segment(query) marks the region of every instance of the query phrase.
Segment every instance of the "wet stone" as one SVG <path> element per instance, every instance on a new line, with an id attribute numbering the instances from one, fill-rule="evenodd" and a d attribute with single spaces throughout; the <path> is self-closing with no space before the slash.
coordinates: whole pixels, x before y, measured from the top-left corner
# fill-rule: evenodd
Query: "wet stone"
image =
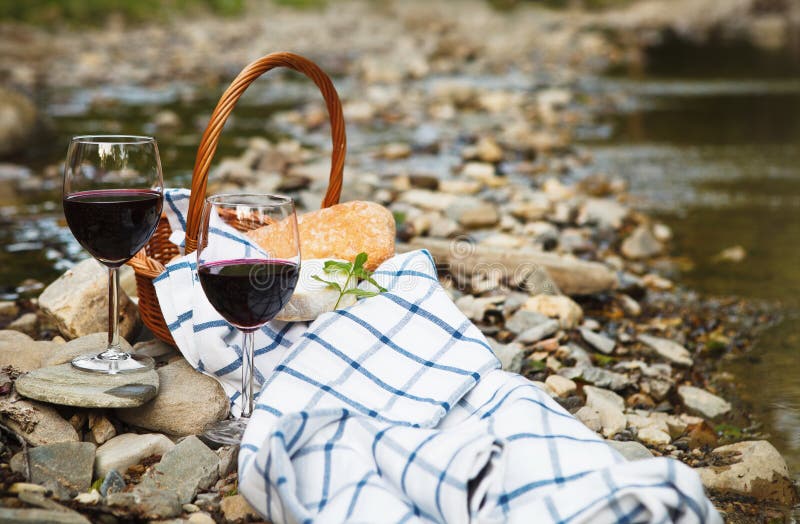
<path id="1" fill-rule="evenodd" d="M 155 397 L 159 388 L 159 379 L 157 373 L 151 370 L 141 372 L 112 375 L 92 374 L 79 371 L 68 363 L 35 370 L 19 378 L 16 383 L 16 389 L 23 396 L 55 404 L 96 408 L 124 408 L 140 406 Z"/>

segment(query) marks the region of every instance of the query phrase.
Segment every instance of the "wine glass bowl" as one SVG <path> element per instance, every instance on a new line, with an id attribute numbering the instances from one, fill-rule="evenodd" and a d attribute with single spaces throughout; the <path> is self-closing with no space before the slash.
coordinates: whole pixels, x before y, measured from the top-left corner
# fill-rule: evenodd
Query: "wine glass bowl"
<path id="1" fill-rule="evenodd" d="M 208 197 L 204 205 L 198 238 L 197 263 L 199 281 L 210 304 L 229 323 L 243 333 L 242 352 L 242 414 L 240 419 L 222 421 L 206 430 L 203 438 L 219 444 L 237 444 L 254 406 L 253 384 L 254 332 L 276 316 L 290 300 L 299 277 L 300 263 L 299 235 L 294 203 L 290 197 L 262 194 L 224 194 Z"/>
<path id="2" fill-rule="evenodd" d="M 118 332 L 118 268 L 145 246 L 157 227 L 163 204 L 163 177 L 156 141 L 151 137 L 119 135 L 75 136 L 69 146 L 63 180 L 63 208 L 67 224 L 78 242 L 96 259 L 109 269 L 109 305 L 108 346 L 102 353 L 79 356 L 71 361 L 74 367 L 81 370 L 109 374 L 140 371 L 153 368 L 153 361 L 149 357 L 133 355 L 121 350 Z"/>

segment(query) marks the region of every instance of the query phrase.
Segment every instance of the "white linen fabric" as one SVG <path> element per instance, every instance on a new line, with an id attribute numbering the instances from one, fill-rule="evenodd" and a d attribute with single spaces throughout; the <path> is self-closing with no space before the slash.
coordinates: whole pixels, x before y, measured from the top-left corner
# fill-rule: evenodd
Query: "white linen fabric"
<path id="1" fill-rule="evenodd" d="M 347 308 L 324 314 L 309 325 L 272 322 L 257 333 L 256 373 L 263 386 L 243 441 L 239 459 L 239 490 L 257 511 L 274 522 L 449 522 L 543 522 L 649 522 L 722 523 L 694 471 L 673 459 L 657 458 L 630 463 L 533 384 L 519 375 L 503 372 L 481 332 L 462 314 L 439 285 L 433 260 L 425 250 L 395 256 L 380 267 L 374 276 L 388 291 Z M 174 260 L 155 284 L 163 311 L 180 350 L 196 368 L 220 380 L 238 413 L 240 335 L 226 325 L 204 298 L 190 256 Z M 166 206 L 178 241 L 186 197 L 170 190 Z M 231 250 L 245 248 L 232 241 Z"/>

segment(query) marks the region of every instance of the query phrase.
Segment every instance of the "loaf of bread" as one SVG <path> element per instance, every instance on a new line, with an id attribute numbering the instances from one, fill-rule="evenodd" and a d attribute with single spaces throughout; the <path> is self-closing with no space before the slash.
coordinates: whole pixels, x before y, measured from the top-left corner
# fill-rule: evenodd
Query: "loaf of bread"
<path id="1" fill-rule="evenodd" d="M 394 255 L 395 227 L 394 217 L 388 209 L 376 203 L 363 201 L 351 201 L 304 214 L 298 216 L 301 259 L 340 259 L 352 262 L 360 252 L 367 252 L 368 258 L 365 267 L 370 270 L 374 270 L 383 262 Z M 285 247 L 292 242 L 288 238 L 288 224 L 284 221 L 259 228 L 245 234 L 274 256 L 280 258 L 293 256 Z"/>
<path id="2" fill-rule="evenodd" d="M 356 286 L 355 278 L 348 283 L 346 274 L 343 272 L 325 273 L 323 269 L 326 259 L 307 259 L 302 261 L 299 278 L 292 297 L 285 307 L 276 316 L 276 320 L 289 321 L 309 321 L 324 313 L 332 311 L 339 300 L 338 308 L 348 307 L 356 302 L 356 295 L 349 294 L 342 296 L 340 301 L 340 292 L 313 278 L 314 274 L 329 282 L 337 282 L 342 289 L 349 289 Z"/>

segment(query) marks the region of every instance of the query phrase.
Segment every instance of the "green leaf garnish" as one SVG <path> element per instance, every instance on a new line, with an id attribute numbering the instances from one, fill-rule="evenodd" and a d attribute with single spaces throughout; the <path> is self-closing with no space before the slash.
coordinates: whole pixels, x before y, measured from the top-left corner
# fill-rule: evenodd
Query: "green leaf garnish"
<path id="1" fill-rule="evenodd" d="M 329 275 L 342 272 L 348 276 L 343 287 L 338 282 L 326 280 L 317 275 L 312 275 L 312 278 L 326 284 L 329 288 L 339 291 L 339 296 L 333 308 L 337 309 L 342 298 L 346 295 L 353 295 L 359 298 L 364 298 L 373 297 L 387 290 L 378 284 L 372 277 L 372 272 L 363 268 L 368 258 L 367 253 L 361 252 L 355 258 L 353 263 L 330 260 L 325 261 L 323 268 L 323 272 Z M 355 288 L 347 289 L 353 277 L 354 279 L 367 281 L 379 291 L 372 291 Z"/>

